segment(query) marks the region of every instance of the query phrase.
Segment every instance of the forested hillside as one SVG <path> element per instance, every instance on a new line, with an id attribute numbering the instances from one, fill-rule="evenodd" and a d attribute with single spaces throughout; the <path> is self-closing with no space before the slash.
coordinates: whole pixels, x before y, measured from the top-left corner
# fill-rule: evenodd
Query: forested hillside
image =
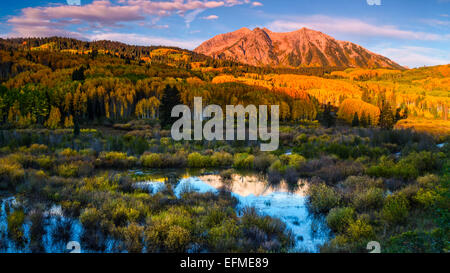
<path id="1" fill-rule="evenodd" d="M 20 39 L 0 40 L 0 123 L 5 127 L 27 127 L 72 128 L 76 122 L 85 123 L 99 122 L 107 124 L 135 119 L 163 119 L 170 112 L 163 108 L 176 102 L 190 105 L 194 96 L 203 96 L 205 103 L 225 104 L 280 104 L 282 120 L 315 120 L 324 116 L 329 105 L 341 120 L 352 123 L 357 115 L 358 124 L 364 126 L 383 126 L 392 127 L 397 122 L 399 127 L 415 127 L 438 133 L 449 133 L 448 114 L 450 79 L 450 65 L 402 71 L 385 69 L 378 70 L 330 68 L 275 69 L 266 67 L 254 67 L 228 61 L 215 60 L 203 55 L 177 48 L 132 46 L 110 41 L 87 42 L 63 38 L 47 38 L 43 39 Z M 428 126 L 418 126 L 425 122 Z M 382 124 L 384 120 L 388 120 L 387 124 Z"/>

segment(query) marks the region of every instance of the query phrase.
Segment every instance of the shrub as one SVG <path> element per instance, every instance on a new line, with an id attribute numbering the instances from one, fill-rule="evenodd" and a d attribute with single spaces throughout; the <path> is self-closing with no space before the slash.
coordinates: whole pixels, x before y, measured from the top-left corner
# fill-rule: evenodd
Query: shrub
<path id="1" fill-rule="evenodd" d="M 188 166 L 191 168 L 203 168 L 211 166 L 211 161 L 209 157 L 208 156 L 204 156 L 196 152 L 194 153 L 189 154 L 188 159 Z"/>
<path id="2" fill-rule="evenodd" d="M 165 154 L 147 153 L 143 154 L 140 158 L 140 163 L 141 161 L 142 166 L 149 168 L 172 168 L 170 167 L 178 168 L 185 167 L 186 165 L 186 158 L 184 153 L 183 152 L 179 152 L 176 154 Z"/>
<path id="3" fill-rule="evenodd" d="M 234 250 L 237 250 L 237 246 L 236 241 L 241 235 L 241 230 L 237 224 L 234 220 L 226 220 L 219 225 L 211 228 L 208 233 L 208 244 L 210 249 L 214 252 L 230 252 Z"/>
<path id="4" fill-rule="evenodd" d="M 322 183 L 314 184 L 309 187 L 308 192 L 310 197 L 309 198 L 310 205 L 313 211 L 317 213 L 327 213 L 331 209 L 337 206 L 339 203 L 341 196 L 331 188 Z"/>
<path id="5" fill-rule="evenodd" d="M 140 159 L 142 166 L 149 168 L 160 168 L 162 165 L 161 155 L 160 154 L 156 154 L 152 153 L 150 154 L 145 154 L 140 157 Z"/>
<path id="6" fill-rule="evenodd" d="M 15 211 L 8 215 L 7 220 L 8 233 L 10 237 L 18 243 L 20 244 L 24 243 L 25 238 L 23 225 L 25 221 L 25 215 L 23 211 L 24 210 L 15 210 Z"/>
<path id="7" fill-rule="evenodd" d="M 440 195 L 435 190 L 431 189 L 425 189 L 421 188 L 414 197 L 413 200 L 420 204 L 425 208 L 430 208 L 440 199 Z"/>
<path id="8" fill-rule="evenodd" d="M 190 243 L 191 239 L 190 232 L 184 228 L 179 226 L 170 226 L 167 235 L 167 236 L 164 242 L 165 245 L 169 252 L 184 253 L 187 249 L 189 243 Z"/>
<path id="9" fill-rule="evenodd" d="M 439 177 L 433 174 L 430 174 L 425 176 L 417 178 L 417 181 L 421 188 L 433 188 L 437 185 L 439 184 Z"/>
<path id="10" fill-rule="evenodd" d="M 44 169 L 49 170 L 54 166 L 54 160 L 51 156 L 41 155 L 36 160 L 36 162 L 40 168 Z"/>
<path id="11" fill-rule="evenodd" d="M 275 172 L 280 173 L 280 174 L 285 172 L 286 168 L 285 164 L 284 166 L 281 160 L 277 160 L 273 162 L 269 168 L 269 172 L 273 173 Z"/>
<path id="12" fill-rule="evenodd" d="M 59 176 L 65 177 L 67 178 L 72 177 L 76 177 L 78 176 L 78 172 L 79 166 L 77 163 L 69 163 L 67 164 L 62 164 L 57 167 L 57 172 Z"/>
<path id="13" fill-rule="evenodd" d="M 406 197 L 402 194 L 396 194 L 387 197 L 384 206 L 382 210 L 382 215 L 385 220 L 390 223 L 400 223 L 405 221 L 409 213 L 409 203 Z"/>
<path id="14" fill-rule="evenodd" d="M 234 157 L 234 162 L 233 167 L 237 169 L 252 169 L 253 167 L 255 157 L 253 155 L 249 155 L 245 153 L 239 153 L 241 154 L 236 154 Z"/>
<path id="15" fill-rule="evenodd" d="M 448 248 L 448 232 L 445 231 L 445 229 L 436 229 L 429 232 L 417 231 L 410 231 L 391 237 L 388 241 L 384 252 L 389 253 L 445 253 Z"/>
<path id="16" fill-rule="evenodd" d="M 334 231 L 337 232 L 343 232 L 348 229 L 349 224 L 353 222 L 354 221 L 355 211 L 353 208 L 349 207 L 345 207 L 343 208 L 335 208 L 331 209 L 326 218 L 328 226 Z"/>
<path id="17" fill-rule="evenodd" d="M 286 158 L 287 156 L 287 164 L 289 168 L 298 169 L 306 162 L 306 159 L 302 156 L 297 154 L 293 154 L 291 155 L 285 155 Z"/>
<path id="18" fill-rule="evenodd" d="M 77 151 L 74 150 L 70 148 L 67 148 L 59 152 L 59 156 L 60 155 L 64 157 L 69 157 L 76 156 L 78 154 Z"/>
<path id="19" fill-rule="evenodd" d="M 126 160 L 127 158 L 127 154 L 125 153 L 120 152 L 116 152 L 112 151 L 113 152 L 104 152 L 99 156 L 106 159 L 107 160 Z"/>
<path id="20" fill-rule="evenodd" d="M 358 219 L 358 220 L 351 222 L 347 230 L 347 234 L 350 239 L 354 241 L 365 241 L 369 240 L 373 238 L 375 234 L 372 226 L 365 221 L 361 219 Z"/>
<path id="21" fill-rule="evenodd" d="M 352 201 L 353 204 L 357 210 L 361 211 L 371 209 L 375 209 L 380 208 L 383 204 L 384 194 L 382 189 L 376 188 L 370 188 L 368 189 L 363 191 L 357 192 Z"/>
<path id="22" fill-rule="evenodd" d="M 270 154 L 265 153 L 261 153 L 256 156 L 254 160 L 254 169 L 258 171 L 267 171 L 268 168 L 276 161 L 276 157 Z"/>
<path id="23" fill-rule="evenodd" d="M 137 161 L 137 158 L 132 156 L 127 156 L 127 153 L 117 152 L 112 151 L 114 152 L 101 152 L 96 162 L 99 166 L 104 167 L 111 168 L 109 167 L 123 168 L 127 168 L 131 167 L 135 165 Z"/>
<path id="24" fill-rule="evenodd" d="M 0 161 L 0 182 L 2 182 L 2 187 L 7 188 L 13 187 L 17 185 L 19 183 L 23 181 L 25 174 L 25 172 L 21 164 L 20 164 L 9 159 L 1 158 Z"/>
<path id="25" fill-rule="evenodd" d="M 130 253 L 142 253 L 143 247 L 144 227 L 138 225 L 134 223 L 132 223 L 126 227 L 120 229 L 120 235 L 126 250 Z"/>
<path id="26" fill-rule="evenodd" d="M 47 146 L 43 144 L 32 144 L 29 149 L 29 151 L 33 154 L 40 154 L 44 153 L 48 151 L 48 146 Z"/>
<path id="27" fill-rule="evenodd" d="M 213 167 L 230 167 L 233 163 L 233 156 L 230 154 L 226 152 L 215 152 L 211 157 L 211 163 Z"/>

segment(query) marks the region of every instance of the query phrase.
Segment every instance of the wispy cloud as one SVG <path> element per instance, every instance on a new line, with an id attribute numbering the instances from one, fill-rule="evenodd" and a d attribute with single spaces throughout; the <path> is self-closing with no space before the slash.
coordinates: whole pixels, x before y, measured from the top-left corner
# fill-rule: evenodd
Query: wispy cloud
<path id="1" fill-rule="evenodd" d="M 151 21 L 149 25 L 156 26 L 156 24 L 161 18 L 173 15 L 184 17 L 187 27 L 194 21 L 199 14 L 208 9 L 212 9 L 222 7 L 229 7 L 251 3 L 246 0 L 222 0 L 218 1 L 212 0 L 176 0 L 168 1 L 132 0 L 120 0 L 116 1 L 108 0 L 94 0 L 93 2 L 85 5 L 76 6 L 63 4 L 53 5 L 41 7 L 30 7 L 22 9 L 20 15 L 8 17 L 7 23 L 12 26 L 12 32 L 8 36 L 42 37 L 45 36 L 68 36 L 78 38 L 89 35 L 86 33 L 82 33 L 72 30 L 82 27 L 85 31 L 90 28 L 91 30 L 98 29 L 124 27 L 123 23 L 134 23 L 138 22 L 137 25 Z"/>
<path id="2" fill-rule="evenodd" d="M 375 49 L 378 53 L 390 58 L 395 61 L 402 65 L 412 68 L 424 66 L 441 65 L 450 64 L 450 52 L 433 48 L 413 46 L 387 47 L 381 46 Z"/>
<path id="3" fill-rule="evenodd" d="M 450 39 L 450 34 L 439 34 L 416 31 L 408 30 L 404 30 L 392 25 L 376 24 L 366 22 L 359 19 L 330 17 L 323 15 L 312 15 L 314 16 L 294 17 L 290 17 L 285 20 L 276 20 L 268 24 L 268 28 L 274 31 L 292 31 L 304 27 L 318 30 L 331 35 L 342 34 L 348 34 L 357 36 L 390 38 L 399 39 L 416 40 L 437 41 Z"/>

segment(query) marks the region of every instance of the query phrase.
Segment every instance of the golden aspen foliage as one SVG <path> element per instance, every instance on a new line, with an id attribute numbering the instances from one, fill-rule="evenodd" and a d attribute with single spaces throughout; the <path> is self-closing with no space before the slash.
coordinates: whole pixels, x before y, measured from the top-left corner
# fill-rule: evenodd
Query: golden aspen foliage
<path id="1" fill-rule="evenodd" d="M 360 118 L 363 114 L 366 116 L 370 116 L 370 125 L 377 125 L 379 120 L 380 114 L 380 109 L 373 105 L 357 99 L 346 99 L 341 105 L 338 112 L 338 117 L 343 120 L 351 124 L 354 118 L 356 112 Z"/>
<path id="2" fill-rule="evenodd" d="M 55 129 L 58 128 L 61 120 L 61 114 L 59 108 L 55 107 L 52 106 L 48 120 L 46 121 L 44 125 L 49 128 L 51 129 Z"/>

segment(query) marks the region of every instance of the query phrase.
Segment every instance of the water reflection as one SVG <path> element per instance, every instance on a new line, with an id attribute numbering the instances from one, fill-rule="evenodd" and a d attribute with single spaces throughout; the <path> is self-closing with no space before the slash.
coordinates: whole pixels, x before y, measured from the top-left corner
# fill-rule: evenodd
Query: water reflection
<path id="1" fill-rule="evenodd" d="M 261 215 L 266 215 L 281 219 L 293 233 L 296 239 L 296 244 L 292 252 L 318 252 L 319 246 L 325 243 L 329 238 L 330 232 L 323 218 L 315 218 L 309 211 L 307 207 L 307 181 L 299 181 L 299 187 L 294 191 L 290 191 L 288 185 L 283 182 L 275 186 L 270 184 L 262 177 L 258 175 L 244 175 L 236 174 L 232 175 L 230 179 L 224 181 L 220 175 L 212 174 L 192 176 L 185 173 L 173 189 L 174 193 L 178 198 L 182 198 L 183 193 L 188 192 L 192 192 L 205 193 L 209 192 L 216 193 L 221 189 L 225 188 L 230 191 L 235 198 L 239 201 L 238 210 L 241 210 L 247 207 L 253 207 Z M 147 190 L 150 194 L 154 194 L 165 189 L 166 178 L 162 177 L 156 177 L 154 179 L 143 182 L 136 183 L 135 186 L 142 189 Z"/>

